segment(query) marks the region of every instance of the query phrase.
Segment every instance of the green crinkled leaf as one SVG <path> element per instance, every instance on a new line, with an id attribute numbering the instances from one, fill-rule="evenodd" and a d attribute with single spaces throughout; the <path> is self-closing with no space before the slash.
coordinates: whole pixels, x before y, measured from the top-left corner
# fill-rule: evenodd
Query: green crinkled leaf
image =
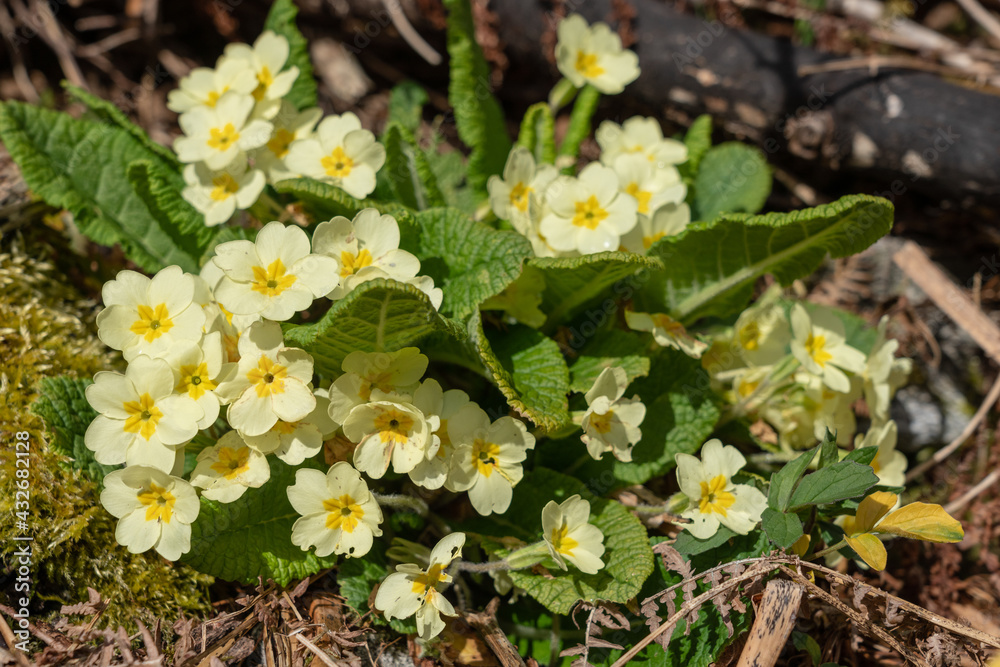
<path id="1" fill-rule="evenodd" d="M 799 507 L 807 505 L 821 505 L 860 496 L 878 483 L 878 478 L 871 467 L 851 460 L 844 460 L 804 477 L 792 495 L 789 503 L 789 507 Z"/>
<path id="2" fill-rule="evenodd" d="M 370 613 L 369 600 L 373 589 L 385 579 L 394 570 L 386 556 L 386 539 L 376 539 L 370 551 L 364 557 L 344 559 L 337 568 L 337 582 L 340 588 L 340 593 L 346 600 L 348 605 L 360 615 Z M 416 634 L 416 622 L 414 616 L 404 619 L 394 619 L 388 624 L 402 634 Z M 370 617 L 375 624 L 386 624 L 382 614 L 372 614 Z"/>
<path id="3" fill-rule="evenodd" d="M 625 392 L 625 397 L 640 396 L 646 406 L 646 415 L 641 425 L 642 439 L 632 449 L 632 462 L 626 463 L 615 460 L 609 452 L 599 461 L 587 459 L 573 472 L 574 476 L 587 482 L 595 492 L 606 493 L 616 488 L 643 483 L 674 468 L 676 453 L 694 453 L 712 432 L 719 416 L 719 410 L 709 386 L 708 377 L 698 361 L 676 350 L 665 349 L 652 359 L 648 375 L 637 379 Z M 559 466 L 587 452 L 577 436 L 560 442 L 561 447 L 542 447 L 536 454 L 536 459 L 551 467 Z"/>
<path id="4" fill-rule="evenodd" d="M 457 209 L 440 208 L 418 212 L 415 216 L 420 232 L 419 249 L 416 253 L 421 261 L 421 274 L 431 276 L 445 294 L 440 310 L 463 322 L 487 299 L 500 293 L 520 275 L 523 261 L 532 255 L 530 241 L 513 231 L 499 231 L 473 220 Z"/>
<path id="5" fill-rule="evenodd" d="M 615 329 L 600 331 L 591 340 L 587 341 L 570 367 L 571 379 L 570 389 L 575 392 L 584 393 L 590 390 L 596 380 L 605 369 L 616 366 L 624 368 L 629 382 L 649 374 L 650 368 L 650 358 L 646 354 L 648 347 L 644 337 L 634 333 Z M 574 340 L 569 339 L 568 343 L 573 346 Z"/>
<path id="6" fill-rule="evenodd" d="M 192 525 L 191 550 L 182 556 L 181 561 L 199 571 L 224 580 L 248 584 L 257 583 L 259 577 L 272 580 L 282 587 L 292 581 L 309 576 L 336 563 L 336 556 L 318 558 L 312 550 L 305 552 L 291 542 L 292 526 L 300 516 L 291 505 L 287 496 L 287 488 L 295 483 L 296 468 L 270 456 L 271 478 L 260 488 L 247 490 L 242 497 L 232 503 L 222 503 L 202 498 L 199 516 Z"/>
<path id="7" fill-rule="evenodd" d="M 459 209 L 472 217 L 475 213 L 480 200 L 466 182 L 466 165 L 462 154 L 456 150 L 446 150 L 442 152 L 435 148 L 430 148 L 424 152 L 447 205 Z"/>
<path id="8" fill-rule="evenodd" d="M 447 48 L 450 59 L 449 103 L 453 106 L 459 138 L 471 149 L 468 165 L 468 181 L 481 198 L 486 196 L 486 182 L 489 176 L 501 173 L 511 147 L 502 110 L 492 92 L 489 68 L 475 39 L 475 28 L 468 0 L 443 0 L 448 13 L 447 30 Z"/>
<path id="9" fill-rule="evenodd" d="M 768 506 L 778 511 L 783 512 L 789 508 L 789 500 L 796 485 L 814 458 L 817 452 L 818 447 L 801 454 L 791 461 L 784 464 L 781 469 L 772 474 L 768 490 Z"/>
<path id="10" fill-rule="evenodd" d="M 206 227 L 204 216 L 182 197 L 180 192 L 151 161 L 141 160 L 130 164 L 127 171 L 127 177 L 138 196 L 142 199 L 151 215 L 156 219 L 163 230 L 179 248 L 193 257 L 202 257 L 221 228 Z"/>
<path id="11" fill-rule="evenodd" d="M 517 146 L 528 149 L 534 157 L 536 164 L 553 164 L 555 159 L 554 121 L 551 107 L 543 102 L 534 104 L 526 111 L 521 123 L 520 130 L 517 140 Z"/>
<path id="12" fill-rule="evenodd" d="M 414 287 L 394 281 L 380 278 L 361 284 L 343 299 L 336 301 L 318 322 L 307 325 L 286 325 L 284 331 L 285 345 L 303 348 L 313 356 L 315 372 L 327 381 L 341 374 L 342 361 L 351 351 L 394 351 L 414 344 L 424 337 L 436 331 L 445 331 L 457 336 L 465 335 L 459 328 L 439 315 L 427 295 Z"/>
<path id="13" fill-rule="evenodd" d="M 591 122 L 601 95 L 597 89 L 589 84 L 585 84 L 576 97 L 568 126 L 559 150 L 560 156 L 569 156 L 576 158 L 578 154 L 580 144 L 591 134 Z M 568 166 L 563 173 L 573 173 L 573 168 Z"/>
<path id="14" fill-rule="evenodd" d="M 539 270 L 544 274 L 546 285 L 542 308 L 548 315 L 549 325 L 562 324 L 572 317 L 584 306 L 613 288 L 608 296 L 613 307 L 613 300 L 630 298 L 646 283 L 652 272 L 662 268 L 659 260 L 626 252 L 611 251 L 571 258 L 530 258 L 527 264 Z M 596 308 L 593 319 L 603 316 L 602 321 L 608 316 L 607 309 Z M 591 322 L 598 328 L 602 322 Z"/>
<path id="15" fill-rule="evenodd" d="M 756 213 L 762 208 L 771 190 L 771 171 L 760 149 L 738 142 L 727 142 L 710 148 L 702 157 L 694 182 L 694 206 L 692 214 L 694 220 L 713 220 L 720 214 L 733 212 Z"/>
<path id="16" fill-rule="evenodd" d="M 198 273 L 198 259 L 178 247 L 130 186 L 125 176 L 128 166 L 136 160 L 161 160 L 130 133 L 113 125 L 74 119 L 68 115 L 16 102 L 5 102 L 0 107 L 0 138 L 21 169 L 24 179 L 37 195 L 51 205 L 70 210 L 81 231 L 96 242 L 107 245 L 121 243 L 130 259 L 146 271 L 154 272 L 174 263 L 186 271 Z"/>
<path id="17" fill-rule="evenodd" d="M 91 94 L 83 89 L 64 81 L 62 86 L 72 98 L 83 104 L 94 114 L 103 121 L 114 125 L 124 130 L 134 137 L 137 141 L 157 157 L 172 177 L 171 181 L 178 184 L 182 183 L 180 176 L 182 166 L 173 151 L 169 148 L 153 141 L 143 129 L 134 123 L 113 103 Z"/>
<path id="18" fill-rule="evenodd" d="M 848 453 L 844 460 L 848 460 L 853 461 L 862 465 L 869 465 L 874 459 L 878 452 L 878 447 L 873 446 L 859 448 Z"/>
<path id="19" fill-rule="evenodd" d="M 712 145 L 712 118 L 708 115 L 702 115 L 695 119 L 684 136 L 684 143 L 688 150 L 688 159 L 682 168 L 686 174 L 692 177 L 697 174 L 702 160 Z"/>
<path id="20" fill-rule="evenodd" d="M 444 205 L 444 198 L 438 187 L 435 176 L 424 153 L 417 145 L 412 133 L 400 124 L 391 121 L 388 126 L 384 135 L 386 154 L 386 163 L 384 169 L 396 199 L 403 204 L 418 210 Z"/>
<path id="21" fill-rule="evenodd" d="M 309 53 L 307 40 L 298 29 L 295 20 L 299 10 L 292 0 L 274 0 L 264 25 L 264 30 L 271 30 L 287 39 L 290 47 L 289 54 L 285 69 L 295 66 L 299 68 L 299 74 L 290 91 L 283 98 L 300 110 L 317 105 L 317 88 Z"/>
<path id="22" fill-rule="evenodd" d="M 484 331 L 481 318 L 477 315 L 470 326 L 473 332 L 472 339 L 482 361 L 511 407 L 543 429 L 552 431 L 570 420 L 568 409 L 569 371 L 557 343 L 543 334 L 527 326 L 518 324 L 507 327 L 501 332 L 492 330 L 488 333 Z"/>
<path id="23" fill-rule="evenodd" d="M 783 513 L 767 507 L 762 514 L 762 527 L 771 542 L 781 548 L 788 549 L 803 535 L 803 525 L 797 515 L 790 513 Z"/>
<path id="24" fill-rule="evenodd" d="M 496 537 L 512 536 L 530 544 L 541 539 L 541 510 L 551 500 L 562 502 L 571 495 L 578 494 L 591 503 L 591 522 L 604 533 L 605 553 L 603 557 L 606 566 L 595 575 L 584 574 L 572 566 L 566 571 L 552 567 L 546 576 L 531 569 L 510 571 L 512 581 L 553 613 L 567 614 L 578 600 L 625 602 L 636 596 L 653 570 L 653 557 L 645 529 L 639 521 L 618 502 L 594 496 L 582 482 L 547 468 L 538 468 L 526 474 L 515 488 L 511 506 L 503 515 L 479 518 L 469 521 L 466 530 Z"/>
<path id="25" fill-rule="evenodd" d="M 393 87 L 390 93 L 387 123 L 398 123 L 412 133 L 416 133 L 421 121 L 423 108 L 429 98 L 427 93 L 421 85 L 411 80 L 404 80 Z"/>
<path id="26" fill-rule="evenodd" d="M 293 195 L 304 203 L 318 220 L 327 220 L 336 216 L 342 216 L 352 219 L 357 213 L 366 208 L 374 208 L 385 214 L 391 214 L 400 224 L 401 235 L 406 239 L 408 232 L 412 237 L 415 227 L 412 210 L 405 206 L 391 202 L 381 202 L 370 199 L 356 199 L 336 186 L 309 178 L 284 179 L 273 186 L 278 193 Z"/>
<path id="27" fill-rule="evenodd" d="M 756 279 L 766 274 L 774 275 L 782 285 L 814 272 L 828 253 L 836 259 L 861 252 L 891 229 L 893 206 L 886 199 L 865 195 L 851 195 L 827 205 L 786 213 L 772 213 L 760 216 L 728 214 L 709 222 L 693 225 L 677 236 L 665 237 L 651 247 L 649 254 L 663 261 L 664 271 L 654 275 L 643 297 L 648 310 L 666 312 L 685 322 L 707 316 L 724 317 L 740 311 L 749 302 Z"/>
<path id="28" fill-rule="evenodd" d="M 66 376 L 43 378 L 39 386 L 39 396 L 32 405 L 31 410 L 43 419 L 53 436 L 49 444 L 56 451 L 71 459 L 71 468 L 81 471 L 88 477 L 102 486 L 105 475 L 120 467 L 100 464 L 94 458 L 93 452 L 86 447 L 84 437 L 87 429 L 97 414 L 86 400 L 85 390 L 93 381 L 89 379 L 79 379 Z"/>

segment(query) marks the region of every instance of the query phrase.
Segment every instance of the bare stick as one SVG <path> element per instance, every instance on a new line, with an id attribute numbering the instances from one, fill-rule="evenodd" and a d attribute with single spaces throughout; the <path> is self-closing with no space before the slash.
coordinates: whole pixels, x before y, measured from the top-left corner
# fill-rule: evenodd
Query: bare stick
<path id="1" fill-rule="evenodd" d="M 959 498 L 945 506 L 945 511 L 949 514 L 954 514 L 964 508 L 971 500 L 979 495 L 985 490 L 996 486 L 998 481 L 1000 481 L 1000 470 L 994 470 Z"/>
<path id="2" fill-rule="evenodd" d="M 738 667 L 773 667 L 786 643 L 795 624 L 804 590 L 802 584 L 776 579 L 768 582 L 749 637 L 740 656 Z"/>

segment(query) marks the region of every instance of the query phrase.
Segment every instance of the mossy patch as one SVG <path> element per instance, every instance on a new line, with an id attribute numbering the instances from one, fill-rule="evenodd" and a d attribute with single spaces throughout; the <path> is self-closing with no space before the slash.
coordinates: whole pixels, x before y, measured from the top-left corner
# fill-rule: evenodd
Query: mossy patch
<path id="1" fill-rule="evenodd" d="M 152 623 L 158 618 L 168 622 L 182 614 L 199 616 L 210 611 L 207 589 L 213 578 L 164 560 L 153 552 L 135 555 L 118 545 L 114 538 L 116 520 L 100 506 L 98 484 L 67 464 L 69 460 L 50 446 L 52 435 L 41 418 L 30 410 L 43 378 L 64 375 L 85 378 L 100 370 L 115 369 L 120 363 L 96 337 L 94 321 L 98 304 L 82 297 L 62 276 L 54 264 L 26 252 L 23 239 L 17 239 L 0 253 L 0 423 L 3 431 L 0 463 L 0 559 L 8 565 L 18 543 L 11 539 L 19 533 L 15 518 L 14 432 L 25 431 L 30 435 L 30 531 L 34 536 L 33 588 L 32 611 L 39 617 L 58 611 L 60 606 L 88 599 L 88 586 L 112 603 L 101 618 L 100 626 L 135 628 L 134 619 Z M 10 570 L 3 572 L 4 587 L 12 590 L 14 582 Z M 33 254 L 50 250 L 44 243 L 31 243 Z"/>

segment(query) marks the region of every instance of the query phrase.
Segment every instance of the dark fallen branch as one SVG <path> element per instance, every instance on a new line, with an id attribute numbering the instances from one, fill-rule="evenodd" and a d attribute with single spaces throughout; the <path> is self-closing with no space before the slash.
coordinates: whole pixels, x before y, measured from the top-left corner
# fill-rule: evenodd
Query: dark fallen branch
<path id="1" fill-rule="evenodd" d="M 910 70 L 884 69 L 874 74 L 867 68 L 798 75 L 800 67 L 821 65 L 835 58 L 776 39 L 681 14 L 659 0 L 628 0 L 635 14 L 632 24 L 642 71 L 640 78 L 604 109 L 622 117 L 641 110 L 677 120 L 709 112 L 729 131 L 757 143 L 772 161 L 801 171 L 816 166 L 872 180 L 872 192 L 894 199 L 910 189 L 940 197 L 973 197 L 981 202 L 1000 202 L 1000 97 L 950 83 L 934 75 Z M 513 97 L 526 87 L 538 88 L 543 73 L 554 72 L 544 53 L 545 35 L 552 30 L 553 15 L 536 0 L 491 0 L 490 9 L 497 14 L 499 33 L 512 64 L 500 96 Z M 614 19 L 612 0 L 578 0 L 573 8 L 591 21 Z"/>

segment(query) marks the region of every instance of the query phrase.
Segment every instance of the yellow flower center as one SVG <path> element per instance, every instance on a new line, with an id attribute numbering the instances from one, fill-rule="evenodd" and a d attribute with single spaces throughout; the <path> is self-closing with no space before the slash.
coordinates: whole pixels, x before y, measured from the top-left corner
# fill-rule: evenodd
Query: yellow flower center
<path id="1" fill-rule="evenodd" d="M 606 434 L 611 430 L 615 414 L 613 410 L 609 410 L 603 414 L 591 413 L 589 422 L 590 428 L 601 434 Z"/>
<path id="2" fill-rule="evenodd" d="M 354 163 L 352 159 L 346 155 L 342 147 L 338 146 L 329 156 L 322 158 L 321 165 L 324 169 L 327 175 L 333 178 L 345 178 L 351 173 Z"/>
<path id="3" fill-rule="evenodd" d="M 377 416 L 374 420 L 374 425 L 381 438 L 382 443 L 392 446 L 407 444 L 410 432 L 415 424 L 413 418 L 405 413 L 394 409 L 390 409 Z"/>
<path id="4" fill-rule="evenodd" d="M 534 190 L 521 181 L 511 189 L 509 197 L 511 205 L 523 213 L 528 211 L 530 195 Z"/>
<path id="5" fill-rule="evenodd" d="M 249 465 L 250 451 L 249 447 L 245 446 L 238 449 L 226 447 L 221 447 L 218 453 L 218 461 L 210 465 L 211 469 L 223 476 L 228 480 L 232 480 L 237 476 L 249 470 Z"/>
<path id="6" fill-rule="evenodd" d="M 295 135 L 291 132 L 284 128 L 280 128 L 275 131 L 274 136 L 267 142 L 267 146 L 272 153 L 279 159 L 283 158 L 288 154 L 290 143 L 295 140 Z"/>
<path id="7" fill-rule="evenodd" d="M 207 363 L 204 362 L 200 364 L 182 365 L 180 370 L 181 380 L 175 390 L 180 393 L 187 393 L 192 399 L 196 400 L 200 398 L 208 391 L 215 389 L 217 385 L 212 381 L 208 374 Z"/>
<path id="8" fill-rule="evenodd" d="M 472 460 L 480 475 L 489 478 L 494 471 L 499 471 L 499 465 L 498 458 L 500 454 L 500 447 L 495 443 L 487 442 L 482 439 L 475 439 L 472 453 Z"/>
<path id="9" fill-rule="evenodd" d="M 326 528 L 333 530 L 339 529 L 347 533 L 352 533 L 364 516 L 364 511 L 353 497 L 348 494 L 344 494 L 338 498 L 333 498 L 322 501 L 324 508 L 328 513 L 326 520 Z"/>
<path id="10" fill-rule="evenodd" d="M 139 317 L 130 327 L 130 332 L 144 337 L 147 342 L 152 342 L 171 329 L 174 325 L 165 304 L 161 303 L 154 308 L 144 305 L 139 305 L 137 309 Z"/>
<path id="11" fill-rule="evenodd" d="M 165 523 L 170 523 L 172 516 L 173 507 L 176 501 L 176 497 L 165 488 L 158 485 L 154 482 L 151 482 L 149 488 L 138 494 L 137 497 L 141 504 L 147 507 L 145 518 L 146 521 L 162 520 Z"/>
<path id="12" fill-rule="evenodd" d="M 738 334 L 739 343 L 744 349 L 752 351 L 757 350 L 759 346 L 759 341 L 761 337 L 761 332 L 757 322 L 751 321 L 739 329 Z"/>
<path id="13" fill-rule="evenodd" d="M 273 83 L 274 79 L 272 74 L 267 66 L 264 66 L 257 74 L 258 85 L 252 94 L 256 101 L 262 101 L 266 94 L 267 90 Z"/>
<path id="14" fill-rule="evenodd" d="M 139 433 L 147 442 L 155 432 L 158 422 L 163 416 L 162 411 L 156 407 L 153 399 L 148 393 L 144 393 L 138 401 L 128 401 L 123 403 L 123 408 L 128 414 L 124 427 L 124 431 L 130 433 Z"/>
<path id="15" fill-rule="evenodd" d="M 213 109 L 222 95 L 226 93 L 229 89 L 229 85 L 225 85 L 220 91 L 211 91 L 209 92 L 205 101 L 205 105 Z"/>
<path id="16" fill-rule="evenodd" d="M 372 255 L 368 249 L 363 249 L 356 255 L 348 251 L 341 251 L 341 277 L 347 277 L 356 273 L 363 268 L 372 265 L 373 261 Z"/>
<path id="17" fill-rule="evenodd" d="M 287 368 L 273 361 L 263 354 L 259 360 L 258 367 L 250 370 L 246 376 L 255 389 L 258 397 L 264 397 L 285 392 L 284 381 L 287 376 Z"/>
<path id="18" fill-rule="evenodd" d="M 600 67 L 597 63 L 598 58 L 596 54 L 585 52 L 578 49 L 574 65 L 575 69 L 583 76 L 587 78 L 596 78 L 605 72 L 604 68 Z"/>
<path id="19" fill-rule="evenodd" d="M 436 590 L 436 586 L 440 583 L 450 581 L 451 577 L 444 572 L 444 567 L 440 564 L 435 564 L 431 566 L 427 572 L 423 572 L 416 577 L 411 589 L 413 593 L 425 599 L 425 603 L 431 600 Z"/>
<path id="20" fill-rule="evenodd" d="M 833 355 L 825 349 L 826 343 L 825 335 L 816 336 L 810 333 L 805 343 L 804 347 L 809 355 L 821 368 L 825 366 L 827 362 L 833 358 Z"/>
<path id="21" fill-rule="evenodd" d="M 700 510 L 702 514 L 718 513 L 725 517 L 727 516 L 727 508 L 732 507 L 735 503 L 735 496 L 725 490 L 728 484 L 726 477 L 722 474 L 718 475 L 709 482 L 702 481 L 700 484 L 701 489 Z"/>
<path id="22" fill-rule="evenodd" d="M 557 552 L 563 555 L 569 556 L 573 556 L 573 550 L 579 546 L 579 541 L 568 537 L 569 530 L 564 520 L 561 527 L 553 528 L 551 532 L 550 541 Z"/>
<path id="23" fill-rule="evenodd" d="M 254 278 L 252 290 L 270 297 L 278 296 L 296 282 L 296 276 L 292 274 L 286 274 L 286 268 L 280 258 L 276 259 L 266 268 L 259 266 L 252 267 Z"/>
<path id="24" fill-rule="evenodd" d="M 591 230 L 596 229 L 601 222 L 608 217 L 608 213 L 605 209 L 601 207 L 595 195 L 591 195 L 586 201 L 580 202 L 575 202 L 575 214 L 572 220 L 573 224 L 580 227 L 585 227 Z"/>
<path id="25" fill-rule="evenodd" d="M 626 192 L 637 200 L 638 204 L 638 213 L 649 215 L 649 207 L 652 194 L 651 192 L 641 190 L 638 183 L 632 182 L 626 188 Z"/>
<path id="26" fill-rule="evenodd" d="M 738 383 L 737 392 L 741 398 L 746 398 L 755 392 L 760 385 L 760 381 L 750 381 L 742 380 Z"/>
<path id="27" fill-rule="evenodd" d="M 644 248 L 647 250 L 657 241 L 665 236 L 665 232 L 658 232 L 650 236 L 644 236 L 642 240 Z"/>
<path id="28" fill-rule="evenodd" d="M 210 128 L 210 137 L 207 143 L 210 147 L 222 151 L 226 151 L 236 143 L 241 136 L 232 123 L 228 123 L 222 128 Z"/>
<path id="29" fill-rule="evenodd" d="M 239 184 L 231 174 L 224 173 L 213 178 L 212 182 L 214 186 L 210 194 L 211 199 L 215 201 L 223 201 L 236 194 L 240 188 Z"/>

